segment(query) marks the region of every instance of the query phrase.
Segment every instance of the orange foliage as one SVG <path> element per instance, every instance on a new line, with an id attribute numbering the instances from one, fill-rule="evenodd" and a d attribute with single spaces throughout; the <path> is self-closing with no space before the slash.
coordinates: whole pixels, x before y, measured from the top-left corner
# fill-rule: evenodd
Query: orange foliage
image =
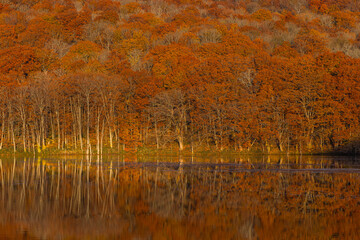
<path id="1" fill-rule="evenodd" d="M 269 10 L 263 9 L 261 9 L 257 11 L 252 14 L 251 17 L 256 20 L 259 21 L 271 20 L 272 18 L 272 14 Z"/>
<path id="2" fill-rule="evenodd" d="M 136 147 L 142 145 L 162 147 L 170 147 L 182 141 L 188 147 L 244 150 L 277 151 L 296 151 L 328 151 L 359 138 L 359 60 L 360 56 L 358 26 L 360 6 L 356 1 L 315 0 L 303 1 L 264 0 L 258 1 L 204 1 L 174 0 L 150 1 L 42 0 L 28 1 L 12 1 L 0 4 L 0 75 L 5 86 L 20 86 L 23 82 L 38 83 L 51 76 L 58 80 L 67 78 L 73 74 L 104 74 L 110 79 L 121 78 L 124 82 L 124 89 L 110 101 L 99 98 L 89 106 L 91 120 L 84 118 L 85 106 L 76 93 L 66 95 L 58 92 L 56 104 L 45 100 L 43 121 L 36 122 L 36 106 L 30 106 L 28 113 L 14 113 L 12 108 L 4 108 L 1 116 L 5 116 L 1 124 L 0 145 L 25 148 L 57 141 L 58 148 L 84 148 L 84 127 L 90 132 L 86 134 L 114 150 L 114 144 Z M 180 94 L 183 105 L 181 138 L 175 124 L 154 118 L 154 100 L 173 91 Z M 35 95 L 25 91 L 29 100 Z M 90 146 L 97 141 L 91 139 Z"/>
<path id="3" fill-rule="evenodd" d="M 190 48 L 185 47 L 178 44 L 172 44 L 168 46 L 159 46 L 153 49 L 147 57 L 153 64 L 152 71 L 153 75 L 158 78 L 162 80 L 163 87 L 166 89 L 171 88 L 176 88 L 186 86 L 188 84 L 186 80 L 189 78 L 188 74 L 188 70 L 196 63 L 196 59 L 193 53 Z"/>
<path id="4" fill-rule="evenodd" d="M 0 52 L 0 70 L 2 74 L 10 74 L 22 76 L 26 77 L 35 72 L 41 69 L 42 66 L 46 68 L 47 62 L 47 58 L 50 56 L 45 56 L 41 54 L 43 54 L 43 50 L 36 48 L 25 46 L 17 45 L 10 48 L 2 49 Z"/>

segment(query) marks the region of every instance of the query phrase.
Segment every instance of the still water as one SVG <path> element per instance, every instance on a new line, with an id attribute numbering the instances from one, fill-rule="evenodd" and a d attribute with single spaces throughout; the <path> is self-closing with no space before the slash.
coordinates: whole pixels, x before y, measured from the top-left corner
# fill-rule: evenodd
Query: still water
<path id="1" fill-rule="evenodd" d="M 268 157 L 214 157 L 210 158 L 198 157 L 132 157 L 117 156 L 104 159 L 70 158 L 0 158 L 0 239 L 208 239 L 360 239 L 360 159 L 339 157 L 272 156 Z"/>

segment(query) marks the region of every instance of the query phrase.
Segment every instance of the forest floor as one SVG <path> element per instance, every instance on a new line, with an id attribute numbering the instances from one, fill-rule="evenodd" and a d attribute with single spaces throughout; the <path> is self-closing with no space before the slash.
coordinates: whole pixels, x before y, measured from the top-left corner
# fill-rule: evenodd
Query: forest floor
<path id="1" fill-rule="evenodd" d="M 275 156 L 304 155 L 347 156 L 355 156 L 360 155 L 360 142 L 352 142 L 332 150 L 320 151 L 303 151 L 301 152 L 293 150 L 283 152 L 276 150 L 269 152 L 263 151 L 260 149 L 238 151 L 230 149 L 223 150 L 205 149 L 198 149 L 194 150 L 188 149 L 181 151 L 175 148 L 158 149 L 154 148 L 145 148 L 118 150 L 119 149 L 104 148 L 101 155 L 106 156 L 112 155 L 139 156 L 169 156 L 174 157 L 179 156 L 190 157 L 188 156 L 205 157 L 213 157 L 242 156 L 268 156 L 266 155 Z M 29 151 L 25 152 L 21 149 L 14 152 L 13 148 L 4 148 L 0 150 L 0 156 L 9 155 L 24 156 L 28 157 L 37 156 L 62 156 L 66 155 L 79 156 L 83 156 L 87 155 L 86 150 L 74 149 L 67 149 L 47 148 L 39 152 Z M 91 156 L 97 156 L 96 151 L 92 151 Z"/>

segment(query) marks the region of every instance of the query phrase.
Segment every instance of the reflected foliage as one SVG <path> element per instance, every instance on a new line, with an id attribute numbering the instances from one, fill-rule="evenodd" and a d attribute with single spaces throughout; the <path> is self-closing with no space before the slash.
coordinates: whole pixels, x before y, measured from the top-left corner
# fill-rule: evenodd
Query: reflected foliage
<path id="1" fill-rule="evenodd" d="M 12 239 L 24 238 L 47 239 L 57 238 L 78 239 L 108 238 L 141 239 L 307 239 L 329 239 L 333 238 L 354 239 L 360 234 L 359 166 L 329 158 L 313 159 L 285 159 L 281 158 L 235 159 L 230 161 L 218 159 L 211 163 L 181 158 L 174 162 L 157 161 L 153 162 L 139 162 L 126 159 L 89 161 L 90 159 L 77 160 L 31 159 L 1 159 L 0 164 L 0 236 Z"/>

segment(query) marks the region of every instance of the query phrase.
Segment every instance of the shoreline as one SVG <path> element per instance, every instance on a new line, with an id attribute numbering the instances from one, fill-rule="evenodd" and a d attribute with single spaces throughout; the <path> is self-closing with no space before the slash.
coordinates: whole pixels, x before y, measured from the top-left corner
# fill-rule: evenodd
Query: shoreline
<path id="1" fill-rule="evenodd" d="M 63 150 L 45 149 L 48 151 L 38 152 L 22 152 L 20 151 L 14 152 L 8 149 L 4 149 L 0 150 L 0 157 L 5 156 L 13 156 L 36 157 L 59 156 L 92 156 L 90 157 L 105 156 L 131 155 L 138 156 L 174 156 L 172 157 L 181 156 L 186 157 L 190 156 L 197 157 L 212 157 L 217 156 L 221 157 L 232 156 L 296 156 L 340 156 L 357 157 L 359 154 L 356 152 L 328 151 L 329 152 L 303 152 L 301 153 L 293 151 L 287 152 L 273 152 L 251 151 L 217 150 L 200 150 L 192 151 L 190 150 L 176 151 L 169 149 L 159 149 L 161 150 L 147 148 L 134 151 L 136 150 L 114 151 L 106 151 L 101 154 L 93 153 L 87 154 L 86 150 L 82 151 L 74 150 Z"/>

